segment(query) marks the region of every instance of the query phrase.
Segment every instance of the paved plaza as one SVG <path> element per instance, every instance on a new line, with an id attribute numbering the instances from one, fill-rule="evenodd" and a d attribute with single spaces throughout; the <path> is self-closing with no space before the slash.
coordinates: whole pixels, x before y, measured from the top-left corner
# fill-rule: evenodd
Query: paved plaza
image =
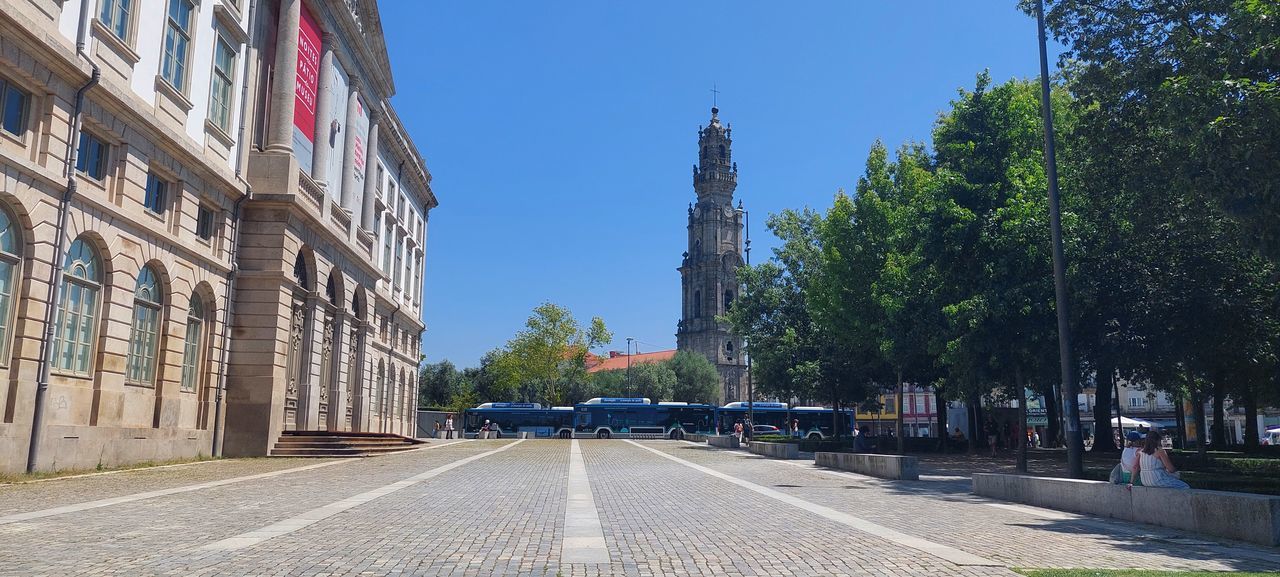
<path id="1" fill-rule="evenodd" d="M 924 475 L 919 482 L 892 482 L 815 468 L 811 461 L 786 462 L 675 441 L 439 440 L 419 450 L 373 458 L 344 460 L 268 459 L 229 460 L 0 486 L 0 575 L 486 575 L 783 576 L 850 575 L 1013 575 L 1009 567 L 1076 567 L 1280 571 L 1280 550 L 1217 541 L 1165 529 L 1080 516 L 973 497 L 964 477 Z"/>

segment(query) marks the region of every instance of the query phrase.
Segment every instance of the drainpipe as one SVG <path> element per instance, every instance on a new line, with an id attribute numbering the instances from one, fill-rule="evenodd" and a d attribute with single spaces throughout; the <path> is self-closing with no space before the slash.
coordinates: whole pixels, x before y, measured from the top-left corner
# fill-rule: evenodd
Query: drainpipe
<path id="1" fill-rule="evenodd" d="M 239 272 L 238 255 L 240 232 L 240 215 L 243 204 L 252 197 L 252 186 L 246 183 L 244 193 L 237 199 L 232 212 L 232 230 L 229 259 L 230 268 L 226 276 L 224 299 L 226 310 L 221 332 L 220 373 L 215 390 L 214 415 L 211 456 L 216 457 L 222 456 L 223 444 L 223 407 L 227 374 L 227 364 L 229 352 L 228 335 L 233 322 L 235 309 L 234 284 Z M 256 34 L 256 0 L 251 0 L 248 6 L 249 14 L 248 30 L 249 36 L 246 46 L 242 80 L 241 100 L 237 140 L 238 148 L 235 174 L 238 179 L 242 178 L 244 159 L 249 78 L 250 70 L 248 54 L 253 48 L 254 39 Z"/>
<path id="2" fill-rule="evenodd" d="M 236 200 L 236 206 L 232 211 L 232 251 L 230 251 L 230 259 L 232 266 L 227 272 L 227 288 L 222 301 L 227 304 L 227 312 L 224 316 L 221 343 L 223 343 L 218 364 L 221 369 L 214 395 L 214 446 L 210 450 L 211 457 L 221 457 L 223 453 L 223 399 L 227 386 L 227 359 L 230 349 L 227 336 L 236 313 L 236 276 L 239 272 L 239 262 L 235 256 L 239 247 L 239 212 L 244 203 L 253 196 L 253 187 L 245 185 L 243 195 Z"/>
<path id="3" fill-rule="evenodd" d="M 27 473 L 34 472 L 43 435 L 44 409 L 48 392 L 51 358 L 50 345 L 55 335 L 55 313 L 63 296 L 60 289 L 64 269 L 58 262 L 64 250 L 64 238 L 70 202 L 76 193 L 77 183 L 75 171 L 78 152 L 78 142 L 82 124 L 82 113 L 85 94 L 100 81 L 100 69 L 85 51 L 90 7 L 90 0 L 81 0 L 77 31 L 76 54 L 92 67 L 91 75 L 87 82 L 77 89 L 68 140 L 68 149 L 64 172 L 67 180 L 65 190 L 59 204 L 59 216 L 55 234 L 47 301 L 49 305 L 46 309 L 44 317 L 45 336 L 41 343 L 32 424 L 26 468 Z"/>

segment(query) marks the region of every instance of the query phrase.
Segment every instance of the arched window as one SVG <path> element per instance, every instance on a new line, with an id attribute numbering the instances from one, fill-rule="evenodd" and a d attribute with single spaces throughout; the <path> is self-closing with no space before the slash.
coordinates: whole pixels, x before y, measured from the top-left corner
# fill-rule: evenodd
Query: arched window
<path id="1" fill-rule="evenodd" d="M 734 299 L 734 295 L 732 290 L 726 290 L 724 293 L 724 311 L 727 312 L 730 310 Z"/>
<path id="2" fill-rule="evenodd" d="M 293 272 L 294 280 L 302 289 L 308 289 L 310 284 L 308 274 L 306 263 L 301 252 L 300 251 L 295 260 Z"/>
<path id="3" fill-rule="evenodd" d="M 719 145 L 719 157 L 722 161 L 726 160 L 726 152 L 725 148 L 723 144 Z"/>
<path id="4" fill-rule="evenodd" d="M 702 315 L 701 298 L 701 294 L 700 290 L 694 292 L 693 313 L 693 318 L 700 318 Z"/>
<path id="5" fill-rule="evenodd" d="M 77 239 L 71 245 L 64 259 L 63 276 L 53 347 L 53 369 L 86 375 L 90 372 L 96 331 L 99 296 L 101 288 L 101 264 L 96 252 L 85 240 Z"/>
<path id="6" fill-rule="evenodd" d="M 0 209 L 0 364 L 7 364 L 13 320 L 13 291 L 17 280 L 16 276 L 21 258 L 17 234 L 13 226 L 13 220 L 6 211 Z"/>
<path id="7" fill-rule="evenodd" d="M 181 390 L 187 392 L 194 392 L 200 379 L 201 354 L 203 349 L 204 322 L 205 314 L 203 302 L 198 295 L 192 294 L 188 312 L 181 381 Z"/>
<path id="8" fill-rule="evenodd" d="M 135 289 L 133 322 L 126 365 L 126 381 L 138 384 L 154 385 L 156 358 L 159 341 L 159 323 L 163 300 L 160 284 L 152 267 L 147 266 L 140 270 Z"/>

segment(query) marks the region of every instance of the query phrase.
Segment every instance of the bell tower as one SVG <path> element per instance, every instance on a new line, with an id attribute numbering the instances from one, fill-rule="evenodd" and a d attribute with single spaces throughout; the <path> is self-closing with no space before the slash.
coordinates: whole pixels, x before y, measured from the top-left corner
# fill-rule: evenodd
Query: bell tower
<path id="1" fill-rule="evenodd" d="M 737 182 L 737 166 L 732 160 L 731 126 L 723 126 L 718 117 L 718 108 L 712 107 L 709 126 L 699 128 L 698 162 L 693 168 L 693 185 L 697 200 L 688 207 L 688 246 L 679 268 L 682 287 L 682 315 L 677 327 L 677 349 L 701 353 L 716 366 L 721 378 L 720 403 L 743 400 L 746 393 L 746 367 L 742 339 L 730 333 L 729 325 L 716 319 L 727 312 L 739 294 L 737 271 L 742 264 L 744 212 L 740 200 L 737 207 L 732 204 Z"/>

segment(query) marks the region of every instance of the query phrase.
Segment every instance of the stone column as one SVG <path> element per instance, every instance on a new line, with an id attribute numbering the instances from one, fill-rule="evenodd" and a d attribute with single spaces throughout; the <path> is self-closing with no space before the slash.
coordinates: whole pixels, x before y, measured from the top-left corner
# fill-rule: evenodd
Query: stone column
<path id="1" fill-rule="evenodd" d="M 323 427 L 317 427 L 320 400 L 317 385 L 319 378 L 318 364 L 315 360 L 316 345 L 321 337 L 322 323 L 316 322 L 316 314 L 323 311 L 318 293 L 309 293 L 304 304 L 308 311 L 304 325 L 302 354 L 298 360 L 301 366 L 297 420 L 297 429 L 302 430 L 312 430 Z"/>
<path id="2" fill-rule="evenodd" d="M 340 202 L 342 207 L 352 213 L 354 222 L 359 222 L 354 216 L 358 211 L 354 201 L 356 183 L 355 148 L 358 135 L 355 130 L 358 123 L 359 111 L 359 78 L 353 75 L 348 76 L 349 92 L 346 113 L 344 147 L 344 159 L 342 172 Z M 367 151 L 364 159 L 368 162 Z"/>
<path id="3" fill-rule="evenodd" d="M 280 0 L 280 9 L 274 69 L 274 78 L 271 93 L 270 121 L 267 138 L 267 151 L 292 153 L 293 120 L 294 122 L 298 52 L 298 40 L 300 25 L 302 0 Z"/>
<path id="4" fill-rule="evenodd" d="M 343 431 L 346 421 L 347 401 L 345 372 L 341 369 L 346 365 L 343 361 L 346 344 L 347 314 L 340 298 L 338 305 L 334 307 L 333 323 L 330 329 L 332 331 L 331 344 L 330 373 L 329 382 L 323 384 L 329 388 L 329 407 L 327 428 L 331 431 Z M 348 363 L 354 362 L 354 359 L 347 359 Z"/>
<path id="5" fill-rule="evenodd" d="M 379 126 L 381 119 L 381 115 L 371 104 L 368 109 L 370 126 L 366 146 L 366 167 L 361 215 L 361 227 L 366 231 L 372 233 L 376 236 L 377 231 L 374 231 L 374 202 L 376 193 L 375 182 L 377 174 L 376 170 L 379 145 Z"/>
<path id="6" fill-rule="evenodd" d="M 321 188 L 327 188 L 327 168 L 331 157 L 333 133 L 331 129 L 333 119 L 330 113 L 332 105 L 334 79 L 336 74 L 333 48 L 336 38 L 332 33 L 324 33 L 322 40 L 322 55 L 320 60 L 314 132 L 316 139 L 313 148 L 311 176 Z"/>

